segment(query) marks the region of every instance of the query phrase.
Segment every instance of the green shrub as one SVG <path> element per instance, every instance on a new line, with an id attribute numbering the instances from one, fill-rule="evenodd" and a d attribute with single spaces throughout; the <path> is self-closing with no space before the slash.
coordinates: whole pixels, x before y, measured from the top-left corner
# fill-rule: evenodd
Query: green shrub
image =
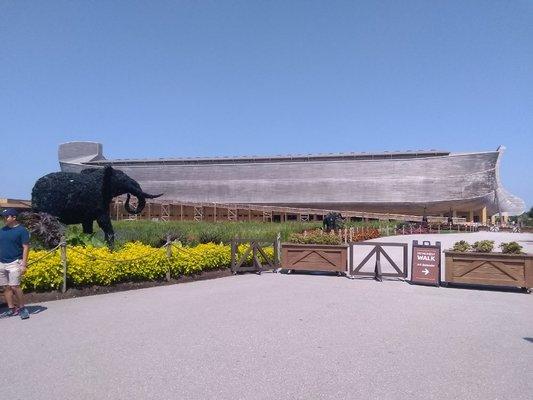
<path id="1" fill-rule="evenodd" d="M 107 246 L 105 242 L 99 238 L 94 235 L 96 234 L 86 234 L 80 231 L 80 229 L 76 226 L 69 230 L 66 236 L 66 244 L 73 246 L 80 246 L 85 247 L 89 246 L 96 247 L 102 247 Z"/>
<path id="2" fill-rule="evenodd" d="M 198 238 L 200 243 L 204 244 L 207 243 L 221 243 L 222 241 L 222 235 L 220 232 L 212 231 L 201 231 Z"/>
<path id="3" fill-rule="evenodd" d="M 506 243 L 502 243 L 498 246 L 502 249 L 502 253 L 511 254 L 521 254 L 523 249 L 523 247 L 519 244 L 518 243 L 513 241 L 513 242 Z"/>
<path id="4" fill-rule="evenodd" d="M 488 240 L 481 240 L 483 241 L 478 241 L 473 244 L 474 251 L 479 252 L 488 253 L 492 252 L 492 251 L 494 247 L 494 241 Z"/>
<path id="5" fill-rule="evenodd" d="M 137 241 L 153 247 L 159 247 L 165 243 L 167 233 L 175 236 L 172 240 L 178 240 L 185 245 L 195 245 L 201 242 L 201 235 L 205 240 L 212 239 L 218 243 L 222 242 L 228 244 L 234 238 L 258 239 L 274 241 L 279 232 L 282 240 L 286 241 L 290 234 L 318 228 L 322 226 L 321 221 L 311 222 L 303 222 L 291 221 L 282 223 L 231 221 L 208 222 L 184 221 L 154 221 L 142 220 L 130 221 L 124 220 L 122 221 L 113 221 L 115 233 L 115 248 L 118 249 L 126 243 Z M 103 240 L 103 235 L 100 229 L 95 224 L 94 228 L 97 237 Z M 68 230 L 74 230 L 76 226 L 69 226 Z M 202 235 L 202 231 L 207 233 Z"/>
<path id="6" fill-rule="evenodd" d="M 302 234 L 296 233 L 289 236 L 288 241 L 292 243 L 303 244 L 311 244 L 334 245 L 341 245 L 341 239 L 336 235 L 332 235 L 324 233 L 323 231 L 317 230 L 306 234 Z"/>
<path id="7" fill-rule="evenodd" d="M 187 237 L 185 233 L 181 231 L 177 230 L 173 230 L 168 232 L 164 235 L 160 237 L 159 238 L 154 244 L 155 247 L 160 247 L 166 244 L 168 238 L 172 242 L 187 243 Z"/>
<path id="8" fill-rule="evenodd" d="M 471 245 L 467 242 L 463 240 L 456 242 L 453 247 L 454 252 L 455 251 L 462 252 L 466 252 L 470 250 L 471 249 Z"/>

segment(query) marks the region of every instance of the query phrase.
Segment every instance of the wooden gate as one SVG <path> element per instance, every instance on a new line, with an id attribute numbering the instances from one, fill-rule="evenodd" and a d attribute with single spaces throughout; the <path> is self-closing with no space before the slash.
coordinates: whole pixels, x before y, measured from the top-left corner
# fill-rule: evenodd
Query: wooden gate
<path id="1" fill-rule="evenodd" d="M 408 244 L 404 243 L 391 243 L 357 242 L 355 243 L 350 243 L 350 257 L 349 272 L 350 276 L 361 276 L 372 277 L 378 281 L 382 281 L 382 277 L 390 277 L 407 278 L 408 254 Z M 402 262 L 401 267 L 396 263 L 387 251 L 387 248 L 401 248 L 402 252 L 401 258 Z M 355 259 L 356 251 L 363 252 L 362 246 L 371 247 L 370 251 L 364 256 L 363 260 L 356 264 Z M 388 261 L 394 272 L 382 272 L 382 257 Z M 373 270 L 368 270 L 368 266 L 372 267 L 372 263 L 368 262 L 375 256 L 375 261 L 373 266 Z M 362 250 L 355 250 L 357 248 Z"/>
<path id="2" fill-rule="evenodd" d="M 273 241 L 268 241 L 249 239 L 235 239 L 231 241 L 231 269 L 234 275 L 240 272 L 255 272 L 259 274 L 263 271 L 268 270 L 274 270 L 276 273 L 279 266 L 279 235 L 278 239 Z M 238 246 L 244 244 L 248 246 L 242 255 L 239 256 L 238 251 Z M 273 256 L 266 255 L 265 248 L 273 246 Z M 250 254 L 252 255 L 251 266 L 247 261 Z"/>

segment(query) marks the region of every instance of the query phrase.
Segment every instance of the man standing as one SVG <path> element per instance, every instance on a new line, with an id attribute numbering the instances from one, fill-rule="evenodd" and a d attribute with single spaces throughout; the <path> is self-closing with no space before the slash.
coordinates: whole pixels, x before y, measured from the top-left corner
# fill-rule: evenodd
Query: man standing
<path id="1" fill-rule="evenodd" d="M 10 316 L 19 314 L 22 319 L 29 319 L 29 313 L 24 304 L 22 289 L 20 287 L 20 280 L 26 269 L 29 250 L 29 232 L 17 220 L 18 212 L 14 209 L 4 209 L 1 214 L 4 220 L 4 225 L 0 231 L 0 286 L 4 286 L 4 294 L 9 310 L 6 315 Z M 14 300 L 15 299 L 19 308 L 15 308 Z"/>

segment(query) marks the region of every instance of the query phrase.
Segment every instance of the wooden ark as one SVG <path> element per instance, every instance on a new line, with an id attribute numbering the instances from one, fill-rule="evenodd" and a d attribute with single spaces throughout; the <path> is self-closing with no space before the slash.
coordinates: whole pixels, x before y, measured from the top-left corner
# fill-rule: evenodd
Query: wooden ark
<path id="1" fill-rule="evenodd" d="M 314 271 L 329 271 L 346 273 L 348 261 L 347 263 L 348 245 L 329 245 L 303 244 L 283 243 L 281 247 L 281 268 L 291 270 Z"/>
<path id="2" fill-rule="evenodd" d="M 445 280 L 449 283 L 502 286 L 516 287 L 521 288 L 533 288 L 533 254 L 519 254 L 485 253 L 445 251 Z"/>

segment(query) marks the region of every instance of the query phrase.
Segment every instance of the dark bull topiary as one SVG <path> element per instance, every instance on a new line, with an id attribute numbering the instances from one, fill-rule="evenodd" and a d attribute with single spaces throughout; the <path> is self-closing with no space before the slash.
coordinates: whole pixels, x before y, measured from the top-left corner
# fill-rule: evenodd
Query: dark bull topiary
<path id="1" fill-rule="evenodd" d="M 139 184 L 123 172 L 108 166 L 104 168 L 93 168 L 84 170 L 80 173 L 59 172 L 49 174 L 37 180 L 32 190 L 32 208 L 37 212 L 43 212 L 56 216 L 63 224 L 82 224 L 84 233 L 93 234 L 93 221 L 96 220 L 99 226 L 104 231 L 107 243 L 112 247 L 114 238 L 114 233 L 109 214 L 110 201 L 115 197 L 127 193 L 127 200 L 124 207 L 129 213 L 136 214 L 141 213 L 146 203 L 145 198 L 155 198 L 162 195 L 151 195 L 143 192 Z M 129 204 L 130 194 L 138 198 L 138 206 L 133 210 Z"/>
<path id="2" fill-rule="evenodd" d="M 323 221 L 323 225 L 326 230 L 329 231 L 341 228 L 343 224 L 344 221 L 341 214 L 337 212 L 330 212 L 324 217 Z"/>

